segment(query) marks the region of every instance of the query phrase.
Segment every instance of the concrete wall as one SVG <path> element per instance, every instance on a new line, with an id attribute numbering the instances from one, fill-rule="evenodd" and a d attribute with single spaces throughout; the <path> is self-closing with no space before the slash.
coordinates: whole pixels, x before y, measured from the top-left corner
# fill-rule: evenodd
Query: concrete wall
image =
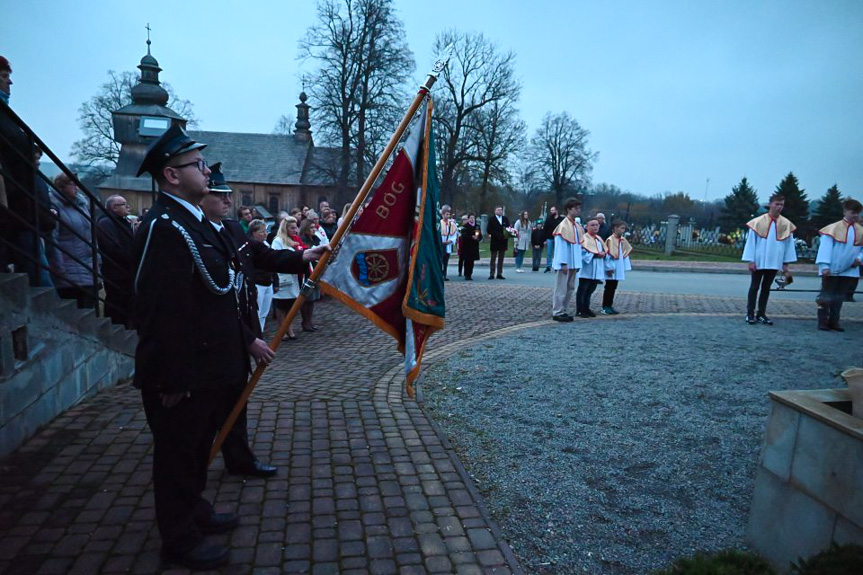
<path id="1" fill-rule="evenodd" d="M 52 288 L 29 288 L 25 276 L 18 274 L 0 274 L 0 456 L 8 454 L 64 410 L 98 391 L 132 376 L 136 335 L 110 323 L 108 319 L 96 317 L 93 310 L 78 310 L 72 301 L 58 299 Z"/>
<path id="2" fill-rule="evenodd" d="M 828 547 L 831 542 L 863 544 L 863 422 L 829 405 L 844 405 L 849 399 L 847 390 L 821 390 L 810 392 L 784 392 L 771 395 L 771 409 L 758 469 L 746 536 L 755 548 L 781 572 L 788 572 L 790 564 L 802 557 L 809 557 Z"/>

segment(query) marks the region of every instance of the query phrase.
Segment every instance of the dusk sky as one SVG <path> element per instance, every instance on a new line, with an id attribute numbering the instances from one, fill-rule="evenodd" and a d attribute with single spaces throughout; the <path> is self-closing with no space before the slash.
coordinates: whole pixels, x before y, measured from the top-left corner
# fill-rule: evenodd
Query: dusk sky
<path id="1" fill-rule="evenodd" d="M 590 134 L 591 148 L 600 153 L 592 179 L 645 195 L 684 191 L 697 200 L 722 198 L 745 174 L 764 200 L 790 170 L 813 200 L 836 182 L 843 194 L 863 198 L 863 2 L 859 1 L 628 1 L 624 2 L 447 0 L 417 2 L 395 2 L 417 63 L 416 80 L 419 84 L 435 60 L 431 50 L 435 35 L 446 28 L 484 33 L 502 50 L 513 50 L 523 87 L 520 110 L 532 136 L 546 112 L 569 111 Z M 315 1 L 227 2 L 5 0 L 0 25 L 0 53 L 9 59 L 13 67 L 11 105 L 61 158 L 69 161 L 71 144 L 82 136 L 77 124 L 78 109 L 107 79 L 107 70 L 133 71 L 146 51 L 146 23 L 152 27 L 152 53 L 163 69 L 161 79 L 171 84 L 179 97 L 191 100 L 202 130 L 270 133 L 281 114 L 295 114 L 302 74 L 313 72 L 314 63 L 296 61 L 298 41 L 316 20 Z"/>

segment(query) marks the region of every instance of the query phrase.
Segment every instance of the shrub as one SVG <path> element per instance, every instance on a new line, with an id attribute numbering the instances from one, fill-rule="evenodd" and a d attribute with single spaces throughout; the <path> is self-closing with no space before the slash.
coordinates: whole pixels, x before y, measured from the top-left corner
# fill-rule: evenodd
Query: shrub
<path id="1" fill-rule="evenodd" d="M 679 559 L 669 568 L 665 570 L 654 572 L 654 575 L 776 575 L 776 573 L 766 560 L 757 555 L 732 549 L 709 554 L 705 553 L 696 553 L 693 557 Z"/>
<path id="2" fill-rule="evenodd" d="M 791 572 L 796 575 L 860 575 L 863 571 L 863 546 L 851 544 L 839 545 L 833 542 L 829 549 L 823 551 L 806 560 L 800 558 L 797 564 L 791 565 Z"/>

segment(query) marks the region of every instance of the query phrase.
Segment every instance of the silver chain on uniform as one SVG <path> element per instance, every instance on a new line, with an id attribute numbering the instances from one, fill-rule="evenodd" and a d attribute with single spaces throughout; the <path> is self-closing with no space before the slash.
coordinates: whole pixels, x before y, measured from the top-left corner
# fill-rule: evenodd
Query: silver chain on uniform
<path id="1" fill-rule="evenodd" d="M 235 274 L 234 270 L 228 267 L 228 283 L 225 287 L 221 287 L 216 284 L 206 267 L 193 240 L 186 230 L 178 223 L 173 220 L 171 222 L 181 235 L 185 241 L 191 253 L 194 263 L 200 274 L 208 290 L 217 295 L 225 295 L 233 288 L 238 290 L 243 282 L 243 272 Z"/>

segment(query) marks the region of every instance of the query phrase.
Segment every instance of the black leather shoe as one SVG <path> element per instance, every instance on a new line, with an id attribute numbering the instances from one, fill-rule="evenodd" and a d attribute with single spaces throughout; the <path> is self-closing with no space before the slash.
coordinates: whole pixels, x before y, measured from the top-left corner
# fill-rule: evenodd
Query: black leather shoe
<path id="1" fill-rule="evenodd" d="M 495 279 L 493 275 L 491 275 L 487 278 L 490 280 L 491 280 Z"/>
<path id="2" fill-rule="evenodd" d="M 561 322 L 565 322 L 569 321 L 568 317 L 565 313 L 563 314 L 557 315 L 553 315 L 552 318 L 555 321 Z"/>
<path id="3" fill-rule="evenodd" d="M 498 278 L 496 279 L 505 280 L 505 277 L 499 274 L 499 275 L 495 276 Z"/>
<path id="4" fill-rule="evenodd" d="M 233 513 L 214 513 L 204 522 L 199 522 L 198 527 L 201 532 L 205 534 L 216 534 L 229 532 L 238 527 L 239 523 L 238 516 Z"/>
<path id="5" fill-rule="evenodd" d="M 277 472 L 277 467 L 262 463 L 256 460 L 252 465 L 246 468 L 234 469 L 229 469 L 228 472 L 233 475 L 242 475 L 265 478 L 274 476 Z"/>
<path id="6" fill-rule="evenodd" d="M 203 541 L 188 552 L 181 554 L 162 551 L 162 558 L 163 561 L 183 566 L 191 570 L 210 570 L 228 563 L 228 548 L 222 545 L 217 545 Z"/>
<path id="7" fill-rule="evenodd" d="M 831 323 L 827 325 L 831 331 L 843 332 L 846 330 L 837 323 Z"/>

